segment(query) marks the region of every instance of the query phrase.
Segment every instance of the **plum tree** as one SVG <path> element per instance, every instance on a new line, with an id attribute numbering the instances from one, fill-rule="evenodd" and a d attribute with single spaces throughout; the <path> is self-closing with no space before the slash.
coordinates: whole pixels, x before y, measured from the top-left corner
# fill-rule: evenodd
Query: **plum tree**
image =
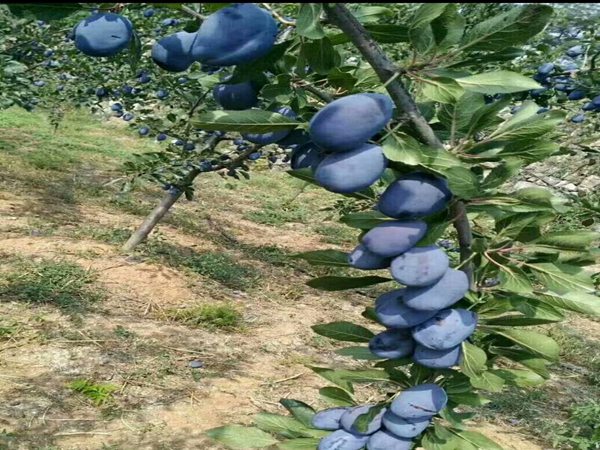
<path id="1" fill-rule="evenodd" d="M 197 38 L 197 34 L 184 31 L 183 30 L 163 38 L 154 43 L 152 47 L 151 56 L 154 62 L 161 68 L 170 72 L 181 72 L 187 70 L 194 61 L 191 52 L 192 46 Z"/>
<path id="2" fill-rule="evenodd" d="M 416 172 L 403 176 L 390 184 L 381 196 L 378 205 L 378 210 L 387 216 L 394 218 L 416 218 L 434 214 L 446 208 L 447 204 L 451 197 L 451 194 L 446 180 L 442 178 L 429 174 L 421 172 Z"/>
<path id="3" fill-rule="evenodd" d="M 270 51 L 275 42 L 278 30 L 277 23 L 268 12 L 251 3 L 240 3 L 221 9 L 204 20 L 197 33 L 198 37 L 192 48 L 192 54 L 194 59 L 206 64 L 217 66 L 226 66 L 242 64 L 258 59 Z"/>
<path id="4" fill-rule="evenodd" d="M 365 246 L 360 243 L 348 256 L 348 261 L 351 266 L 358 269 L 367 270 L 374 270 L 390 267 L 390 258 L 382 257 L 367 250 Z"/>
<path id="5" fill-rule="evenodd" d="M 218 84 L 213 89 L 213 96 L 216 102 L 222 107 L 227 110 L 244 110 L 255 106 L 258 102 L 257 92 L 252 82 L 248 81 L 232 84 Z"/>
<path id="6" fill-rule="evenodd" d="M 246 133 L 242 134 L 243 138 L 250 142 L 262 145 L 266 145 L 274 143 L 279 141 L 286 137 L 290 132 L 292 130 L 281 130 L 283 131 L 278 131 L 260 134 L 261 133 Z M 285 106 L 277 109 L 275 112 L 289 118 L 296 119 L 298 115 L 289 107 Z"/>
<path id="7" fill-rule="evenodd" d="M 405 419 L 421 419 L 430 418 L 434 416 L 446 406 L 448 399 L 446 392 L 443 388 L 433 383 L 422 384 L 403 390 L 399 396 L 391 402 L 390 409 L 395 415 Z"/>
<path id="8" fill-rule="evenodd" d="M 393 111 L 393 104 L 388 96 L 380 94 L 373 94 L 366 93 L 350 95 L 330 103 L 314 115 L 309 124 L 309 131 L 311 139 L 318 145 L 328 151 L 335 152 L 345 152 L 353 150 L 360 146 L 382 129 L 391 119 Z"/>
<path id="9" fill-rule="evenodd" d="M 325 410 L 324 410 L 317 413 L 312 417 L 311 422 L 312 426 L 318 429 L 325 430 L 333 431 L 337 430 L 341 428 L 340 420 L 342 416 L 347 412 L 348 408 L 330 408 Z"/>
<path id="10" fill-rule="evenodd" d="M 98 57 L 103 57 L 115 55 L 127 47 L 133 35 L 133 26 L 128 19 L 118 14 L 110 13 L 96 13 L 83 20 L 76 26 L 74 31 L 75 37 L 75 44 L 78 50 L 89 56 Z"/>
<path id="11" fill-rule="evenodd" d="M 368 231 L 362 238 L 361 242 L 368 250 L 378 255 L 385 257 L 394 257 L 399 255 L 414 247 L 417 242 L 424 236 L 427 230 L 427 226 L 425 222 L 419 221 L 391 221 L 380 224 Z"/>
<path id="12" fill-rule="evenodd" d="M 369 412 L 376 405 L 363 405 L 351 408 L 350 408 L 340 417 L 340 424 L 344 430 L 356 435 L 364 436 L 373 434 L 381 428 L 382 418 L 386 410 L 385 408 L 380 409 L 374 417 L 369 422 L 364 431 L 358 430 L 354 423 L 358 418 L 358 417 Z"/>
<path id="13" fill-rule="evenodd" d="M 381 430 L 372 435 L 367 442 L 367 450 L 409 450 L 413 448 L 413 444 L 412 440 L 399 437 L 385 430 Z"/>
<path id="14" fill-rule="evenodd" d="M 435 283 L 441 279 L 447 271 L 449 267 L 449 259 L 446 253 L 436 245 L 423 247 L 415 247 L 396 257 L 391 261 L 390 271 L 394 279 L 400 283 L 409 286 L 421 287 L 430 285 Z"/>
<path id="15" fill-rule="evenodd" d="M 415 419 L 405 419 L 395 414 L 389 409 L 382 418 L 382 422 L 386 430 L 387 430 L 396 436 L 404 438 L 412 438 L 416 437 L 424 432 L 431 422 L 431 418 L 427 417 Z"/>
<path id="16" fill-rule="evenodd" d="M 362 436 L 354 434 L 342 429 L 340 429 L 321 439 L 319 442 L 317 450 L 361 450 L 367 443 L 369 436 Z"/>
<path id="17" fill-rule="evenodd" d="M 437 313 L 434 317 L 413 328 L 412 333 L 413 338 L 420 344 L 433 350 L 447 350 L 457 346 L 474 332 L 477 324 L 477 314 L 471 311 L 460 309 L 447 309 Z"/>
<path id="18" fill-rule="evenodd" d="M 381 177 L 387 165 L 387 161 L 380 146 L 366 143 L 349 151 L 341 153 L 335 153 L 325 156 L 315 169 L 314 177 L 318 184 L 331 192 L 342 193 L 349 193 L 364 190 Z"/>
<path id="19" fill-rule="evenodd" d="M 383 294 L 377 298 L 375 305 L 375 314 L 379 322 L 390 328 L 411 328 L 429 319 L 435 315 L 438 311 L 424 311 L 411 308 L 404 304 L 403 299 L 403 295 L 406 289 L 397 289 Z"/>
<path id="20" fill-rule="evenodd" d="M 463 272 L 452 268 L 448 268 L 441 278 L 433 284 L 421 287 L 417 286 L 409 286 L 404 293 L 403 299 L 405 304 L 413 309 L 429 311 L 438 311 L 452 305 L 461 299 L 466 294 L 469 289 L 469 281 L 467 275 Z"/>
<path id="21" fill-rule="evenodd" d="M 369 350 L 375 355 L 387 359 L 398 359 L 412 354 L 414 350 L 414 342 L 410 333 L 406 330 L 400 329 L 398 330 L 388 330 L 375 335 L 369 342 Z"/>
<path id="22" fill-rule="evenodd" d="M 416 344 L 413 356 L 413 360 L 417 363 L 425 367 L 436 369 L 450 368 L 456 366 L 460 363 L 462 355 L 462 349 L 460 345 L 458 345 L 449 349 L 441 350 L 434 350 L 420 344 Z"/>

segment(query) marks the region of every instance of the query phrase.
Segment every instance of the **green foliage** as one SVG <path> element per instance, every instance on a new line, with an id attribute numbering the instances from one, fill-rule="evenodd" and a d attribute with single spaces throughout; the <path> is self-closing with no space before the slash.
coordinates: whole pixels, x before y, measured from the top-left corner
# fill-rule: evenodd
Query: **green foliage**
<path id="1" fill-rule="evenodd" d="M 69 383 L 68 387 L 75 392 L 82 394 L 93 402 L 97 406 L 103 406 L 109 401 L 112 395 L 118 388 L 118 385 L 95 383 L 91 381 L 83 379 L 78 379 Z"/>
<path id="2" fill-rule="evenodd" d="M 172 320 L 184 323 L 189 326 L 198 327 L 202 327 L 220 329 L 233 329 L 240 325 L 242 317 L 236 308 L 230 305 L 214 305 L 211 304 L 181 309 L 172 309 L 165 312 L 166 317 Z"/>

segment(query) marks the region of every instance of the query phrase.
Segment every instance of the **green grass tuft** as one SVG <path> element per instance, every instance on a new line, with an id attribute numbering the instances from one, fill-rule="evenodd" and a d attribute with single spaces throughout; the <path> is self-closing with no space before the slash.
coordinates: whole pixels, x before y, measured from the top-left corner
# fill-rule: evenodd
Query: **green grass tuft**
<path id="1" fill-rule="evenodd" d="M 117 386 L 109 384 L 98 384 L 82 379 L 77 379 L 68 384 L 68 388 L 85 396 L 93 402 L 97 406 L 102 406 L 109 400 L 113 392 L 117 390 Z"/>
<path id="2" fill-rule="evenodd" d="M 189 326 L 210 328 L 227 329 L 232 329 L 237 327 L 241 324 L 242 316 L 232 305 L 224 305 L 204 305 L 180 309 L 174 309 L 168 310 L 165 314 L 168 319 L 180 322 Z"/>

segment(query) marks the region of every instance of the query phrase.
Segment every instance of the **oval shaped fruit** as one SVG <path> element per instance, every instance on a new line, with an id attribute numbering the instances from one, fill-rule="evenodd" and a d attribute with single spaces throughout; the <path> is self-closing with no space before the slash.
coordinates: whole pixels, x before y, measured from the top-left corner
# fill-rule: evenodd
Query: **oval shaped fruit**
<path id="1" fill-rule="evenodd" d="M 375 313 L 380 323 L 390 328 L 411 328 L 429 319 L 435 315 L 437 311 L 424 311 L 416 310 L 405 305 L 403 301 L 403 296 L 405 289 L 398 289 L 381 295 L 376 301 L 375 306 Z"/>
<path id="2" fill-rule="evenodd" d="M 386 268 L 390 266 L 390 259 L 375 254 L 366 249 L 366 248 L 363 244 L 359 244 L 348 256 L 348 262 L 352 267 L 364 270 L 373 270 Z"/>
<path id="3" fill-rule="evenodd" d="M 286 137 L 292 130 L 288 129 L 287 130 L 275 131 L 261 134 L 255 133 L 250 133 L 242 134 L 242 137 L 246 140 L 258 144 L 262 145 L 266 145 L 277 142 Z M 296 113 L 288 106 L 284 106 L 276 110 L 276 112 L 284 116 L 292 119 L 296 119 L 297 117 Z"/>
<path id="4" fill-rule="evenodd" d="M 112 13 L 96 13 L 81 21 L 74 29 L 75 37 L 75 45 L 78 50 L 89 56 L 97 57 L 112 56 L 118 53 L 127 47 L 132 37 L 133 31 L 133 27 L 130 21 L 126 18 L 120 15 Z"/>
<path id="5" fill-rule="evenodd" d="M 340 421 L 342 415 L 347 412 L 348 408 L 331 408 L 321 411 L 317 412 L 312 418 L 311 422 L 313 427 L 318 429 L 325 430 L 337 430 L 341 428 Z"/>
<path id="6" fill-rule="evenodd" d="M 350 408 L 340 417 L 340 424 L 344 430 L 354 434 L 364 436 L 372 434 L 379 430 L 381 426 L 382 417 L 386 410 L 386 408 L 381 409 L 368 425 L 366 432 L 359 432 L 354 424 L 358 417 L 369 412 L 375 405 L 363 405 Z"/>
<path id="7" fill-rule="evenodd" d="M 394 106 L 390 98 L 382 94 L 362 93 L 351 95 L 335 100 L 323 108 L 312 117 L 309 126 L 309 133 L 313 141 L 321 147 L 329 151 L 336 152 L 350 151 L 363 144 L 383 128 L 391 118 Z"/>
<path id="8" fill-rule="evenodd" d="M 318 166 L 325 156 L 320 148 L 310 141 L 309 143 L 300 146 L 292 151 L 290 164 L 292 169 L 295 170 L 312 167 L 313 170 Z"/>
<path id="9" fill-rule="evenodd" d="M 217 84 L 213 89 L 213 96 L 216 102 L 225 110 L 242 110 L 251 108 L 257 104 L 258 102 L 257 92 L 251 82 L 248 81 L 235 84 Z"/>
<path id="10" fill-rule="evenodd" d="M 181 31 L 165 37 L 154 43 L 152 49 L 151 55 L 154 62 L 163 69 L 172 72 L 181 72 L 187 70 L 194 60 L 191 54 L 191 49 L 194 42 L 197 37 L 197 33 L 190 33 Z"/>
<path id="11" fill-rule="evenodd" d="M 425 247 L 415 247 L 396 257 L 391 261 L 390 271 L 394 279 L 400 283 L 409 286 L 426 286 L 436 283 L 447 272 L 449 265 L 449 259 L 446 253 L 437 246 L 433 245 Z"/>
<path id="12" fill-rule="evenodd" d="M 362 242 L 369 251 L 384 257 L 395 257 L 405 252 L 415 246 L 423 237 L 426 233 L 427 229 L 426 223 L 421 221 L 389 221 L 376 226 L 367 232 L 362 238 Z"/>
<path id="13" fill-rule="evenodd" d="M 407 288 L 404 294 L 404 301 L 406 305 L 414 309 L 432 311 L 438 311 L 452 305 L 461 299 L 469 291 L 469 283 L 467 275 L 461 271 L 449 268 L 438 281 L 431 285 L 422 287 L 412 286 Z"/>
<path id="14" fill-rule="evenodd" d="M 278 31 L 277 23 L 270 13 L 251 3 L 238 3 L 218 10 L 203 21 L 198 31 L 198 38 L 192 49 L 193 58 L 207 65 L 220 66 L 227 66 L 245 63 L 258 59 L 267 54 L 274 45 Z"/>
<path id="15" fill-rule="evenodd" d="M 551 73 L 554 69 L 555 67 L 553 63 L 545 63 L 538 67 L 538 73 L 543 75 L 547 75 Z"/>
<path id="16" fill-rule="evenodd" d="M 417 343 L 413 356 L 413 360 L 417 363 L 425 367 L 436 369 L 453 367 L 459 365 L 462 355 L 462 349 L 460 343 L 458 346 L 445 350 L 433 350 Z"/>
<path id="17" fill-rule="evenodd" d="M 570 100 L 580 100 L 586 97 L 586 92 L 581 90 L 574 90 L 569 94 L 567 98 Z"/>
<path id="18" fill-rule="evenodd" d="M 296 129 L 290 132 L 287 136 L 278 142 L 278 146 L 282 148 L 290 148 L 296 146 L 297 149 L 299 146 L 307 144 L 311 142 L 308 134 L 304 130 Z"/>
<path id="19" fill-rule="evenodd" d="M 380 198 L 378 205 L 378 210 L 387 216 L 395 218 L 415 218 L 430 215 L 438 212 L 446 208 L 448 202 L 452 196 L 446 180 L 423 172 L 414 172 L 400 178 L 389 185 Z"/>
<path id="20" fill-rule="evenodd" d="M 141 127 L 138 131 L 141 136 L 145 136 L 145 135 L 149 134 L 150 130 L 149 128 L 144 126 L 145 127 Z"/>
<path id="21" fill-rule="evenodd" d="M 410 450 L 413 446 L 413 442 L 409 439 L 398 437 L 387 431 L 381 430 L 371 436 L 367 444 L 367 450 Z"/>
<path id="22" fill-rule="evenodd" d="M 375 355 L 387 359 L 398 359 L 409 355 L 413 353 L 415 344 L 410 334 L 407 330 L 398 329 L 396 330 L 388 330 L 375 335 L 369 342 L 369 350 Z"/>
<path id="23" fill-rule="evenodd" d="M 387 430 L 396 436 L 406 438 L 413 438 L 421 434 L 428 426 L 431 422 L 431 418 L 429 417 L 414 419 L 405 419 L 395 414 L 389 409 L 384 415 L 382 419 L 382 422 L 386 430 Z"/>
<path id="24" fill-rule="evenodd" d="M 446 309 L 438 313 L 433 317 L 425 322 L 413 328 L 412 334 L 414 339 L 420 344 L 428 348 L 435 350 L 447 350 L 456 346 L 469 337 L 474 331 L 477 325 L 477 313 L 463 309 Z"/>
<path id="25" fill-rule="evenodd" d="M 361 436 L 350 433 L 344 430 L 337 430 L 320 440 L 317 450 L 359 450 L 363 449 L 369 439 L 369 436 Z"/>
<path id="26" fill-rule="evenodd" d="M 380 146 L 369 144 L 364 144 L 348 152 L 340 153 L 336 153 L 326 156 L 317 167 L 315 171 L 315 180 L 323 187 L 331 192 L 342 193 L 349 193 L 364 190 L 381 177 L 387 165 L 387 161 Z"/>
<path id="27" fill-rule="evenodd" d="M 403 391 L 397 398 L 393 400 L 390 409 L 394 414 L 405 419 L 410 419 L 429 418 L 434 416 L 446 406 L 448 398 L 445 390 L 436 384 L 431 383 L 427 383 L 412 387 Z"/>

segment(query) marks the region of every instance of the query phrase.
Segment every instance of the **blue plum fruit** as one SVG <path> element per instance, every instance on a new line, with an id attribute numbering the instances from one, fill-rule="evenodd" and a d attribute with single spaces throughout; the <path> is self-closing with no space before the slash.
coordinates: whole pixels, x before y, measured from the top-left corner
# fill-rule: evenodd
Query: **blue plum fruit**
<path id="1" fill-rule="evenodd" d="M 121 103 L 113 103 L 115 104 L 111 105 L 111 110 L 114 111 L 121 111 L 123 108 Z"/>
<path id="2" fill-rule="evenodd" d="M 262 157 L 262 153 L 260 152 L 254 152 L 248 155 L 248 159 L 252 161 L 255 161 L 261 158 Z"/>
<path id="3" fill-rule="evenodd" d="M 422 221 L 389 221 L 376 226 L 367 232 L 362 238 L 362 242 L 369 251 L 384 257 L 395 257 L 405 252 L 416 245 L 426 233 L 427 229 L 427 224 Z"/>
<path id="4" fill-rule="evenodd" d="M 367 450 L 409 450 L 413 448 L 413 442 L 409 439 L 399 437 L 385 430 L 381 430 L 372 435 L 367 442 Z"/>
<path id="5" fill-rule="evenodd" d="M 325 430 L 337 430 L 341 428 L 340 421 L 341 417 L 349 409 L 340 407 L 338 408 L 332 408 L 317 412 L 312 418 L 311 422 L 313 427 L 318 429 Z"/>
<path id="6" fill-rule="evenodd" d="M 551 73 L 554 70 L 555 66 L 553 63 L 545 63 L 538 67 L 538 73 L 542 75 L 547 75 Z"/>
<path id="7" fill-rule="evenodd" d="M 543 88 L 531 90 L 530 93 L 533 98 L 539 97 L 545 93 L 549 90 L 547 87 L 543 87 Z"/>
<path id="8" fill-rule="evenodd" d="M 596 108 L 599 108 L 600 106 L 600 95 L 599 95 L 595 97 L 594 97 L 591 102 Z"/>
<path id="9" fill-rule="evenodd" d="M 257 133 L 250 133 L 242 134 L 242 136 L 245 140 L 261 145 L 266 145 L 277 142 L 286 137 L 292 130 L 288 129 L 287 130 L 275 131 L 261 134 Z M 295 120 L 297 117 L 296 113 L 288 106 L 283 107 L 279 108 L 274 112 L 284 116 Z"/>
<path id="10" fill-rule="evenodd" d="M 257 92 L 251 82 L 248 81 L 236 84 L 217 84 L 213 89 L 213 96 L 216 102 L 225 110 L 242 110 L 251 108 L 257 104 L 258 102 Z"/>
<path id="11" fill-rule="evenodd" d="M 369 343 L 369 349 L 371 353 L 382 358 L 389 359 L 398 359 L 412 354 L 414 350 L 414 342 L 408 330 L 400 329 L 393 330 L 393 329 L 379 333 L 372 338 Z"/>
<path id="12" fill-rule="evenodd" d="M 462 355 L 462 350 L 461 345 L 444 350 L 436 350 L 430 349 L 417 343 L 413 356 L 413 360 L 417 363 L 425 367 L 436 369 L 449 368 L 460 364 L 460 360 Z"/>
<path id="13" fill-rule="evenodd" d="M 177 82 L 180 84 L 185 84 L 190 80 L 186 77 L 181 77 L 179 78 L 178 78 Z"/>
<path id="14" fill-rule="evenodd" d="M 473 333 L 477 325 L 477 314 L 471 311 L 460 309 L 447 309 L 437 313 L 434 317 L 413 328 L 412 333 L 414 339 L 420 344 L 428 348 L 435 350 L 448 350 L 458 345 Z"/>
<path id="15" fill-rule="evenodd" d="M 133 27 L 130 21 L 126 18 L 120 15 L 112 13 L 100 13 L 94 14 L 80 22 L 75 29 L 75 45 L 77 49 L 88 56 L 97 57 L 112 56 L 120 52 L 128 46 L 133 34 Z"/>
<path id="16" fill-rule="evenodd" d="M 394 414 L 405 419 L 410 419 L 429 418 L 434 416 L 446 406 L 448 398 L 444 389 L 437 384 L 427 383 L 411 387 L 401 392 L 401 394 L 393 400 L 390 409 Z"/>
<path id="17" fill-rule="evenodd" d="M 344 430 L 337 430 L 320 440 L 318 445 L 317 450 L 359 450 L 363 449 L 369 439 L 369 436 L 361 436 L 350 433 Z"/>
<path id="18" fill-rule="evenodd" d="M 194 150 L 195 148 L 195 144 L 193 142 L 189 142 L 184 144 L 183 149 L 190 152 Z"/>
<path id="19" fill-rule="evenodd" d="M 203 21 L 197 33 L 198 37 L 192 49 L 193 58 L 204 64 L 216 66 L 231 66 L 250 62 L 264 56 L 273 48 L 278 32 L 277 23 L 269 12 L 251 3 L 238 3 L 218 10 Z"/>
<path id="20" fill-rule="evenodd" d="M 594 105 L 595 104 L 591 102 L 587 102 L 582 108 L 582 110 L 587 111 L 593 111 L 599 108 L 598 106 Z"/>
<path id="21" fill-rule="evenodd" d="M 177 24 L 177 19 L 171 18 L 165 18 L 161 23 L 162 26 L 164 27 L 173 26 Z"/>
<path id="22" fill-rule="evenodd" d="M 46 85 L 46 82 L 42 80 L 37 80 L 33 82 L 33 85 L 37 87 L 42 87 Z"/>
<path id="23" fill-rule="evenodd" d="M 108 95 L 108 94 L 107 90 L 103 87 L 102 87 L 95 90 L 95 95 L 99 97 L 103 97 Z"/>
<path id="24" fill-rule="evenodd" d="M 583 114 L 579 114 L 571 118 L 571 122 L 576 123 L 580 123 L 584 122 L 585 118 L 585 115 Z"/>
<path id="25" fill-rule="evenodd" d="M 51 49 L 46 50 L 43 54 L 44 56 L 45 57 L 50 57 L 54 55 L 54 51 Z"/>
<path id="26" fill-rule="evenodd" d="M 134 117 L 132 113 L 126 113 L 122 116 L 123 120 L 128 121 L 132 120 Z"/>
<path id="27" fill-rule="evenodd" d="M 567 98 L 570 100 L 580 100 L 586 97 L 586 92 L 581 90 L 574 90 L 569 94 Z"/>
<path id="28" fill-rule="evenodd" d="M 385 429 L 393 434 L 393 435 L 404 438 L 413 438 L 419 435 L 427 428 L 431 421 L 431 417 L 427 417 L 415 419 L 405 419 L 395 414 L 389 409 L 383 416 L 382 421 Z"/>
<path id="29" fill-rule="evenodd" d="M 582 46 L 581 45 L 578 45 L 571 47 L 566 51 L 566 55 L 573 58 L 577 57 L 583 54 L 584 50 Z"/>
<path id="30" fill-rule="evenodd" d="M 165 70 L 172 72 L 181 72 L 187 70 L 194 60 L 191 54 L 191 49 L 194 42 L 197 37 L 196 33 L 190 33 L 181 31 L 165 37 L 154 43 L 151 54 L 153 61 L 160 67 Z"/>
<path id="31" fill-rule="evenodd" d="M 389 185 L 382 195 L 379 201 L 378 206 L 379 211 L 387 216 L 395 218 L 412 218 L 426 216 L 443 210 L 452 196 L 446 180 L 442 178 L 422 172 L 413 172 L 395 181 Z"/>
<path id="32" fill-rule="evenodd" d="M 366 249 L 361 243 L 348 255 L 348 263 L 355 268 L 365 270 L 373 270 L 386 268 L 390 266 L 390 259 L 375 254 Z"/>
<path id="33" fill-rule="evenodd" d="M 452 305 L 464 297 L 469 289 L 469 281 L 467 275 L 461 271 L 449 268 L 437 282 L 431 285 L 422 287 L 411 286 L 407 288 L 404 294 L 404 301 L 406 305 L 414 309 L 431 311 L 440 310 Z"/>
<path id="34" fill-rule="evenodd" d="M 340 426 L 346 431 L 356 435 L 364 436 L 372 434 L 379 430 L 381 426 L 382 417 L 386 410 L 386 408 L 382 408 L 369 423 L 365 432 L 359 432 L 354 423 L 360 416 L 369 412 L 375 405 L 363 405 L 350 408 L 340 417 Z"/>
<path id="35" fill-rule="evenodd" d="M 546 107 L 542 107 L 537 110 L 536 114 L 542 114 L 546 112 L 550 111 L 550 109 Z"/>
<path id="36" fill-rule="evenodd" d="M 362 93 L 347 96 L 331 102 L 312 117 L 309 126 L 309 134 L 315 143 L 326 150 L 334 152 L 343 152 L 352 150 L 364 143 L 382 129 L 392 117 L 394 105 L 389 97 L 382 94 Z"/>
<path id="37" fill-rule="evenodd" d="M 348 152 L 331 154 L 327 156 L 320 162 L 315 171 L 314 177 L 317 183 L 329 191 L 339 193 L 350 193 L 360 191 L 367 188 L 381 177 L 387 165 L 387 160 L 383 153 L 383 149 L 379 146 L 366 143 Z"/>
<path id="38" fill-rule="evenodd" d="M 396 328 L 400 329 L 411 328 L 429 319 L 435 315 L 438 311 L 422 311 L 416 310 L 405 305 L 403 301 L 403 295 L 406 289 L 397 289 L 381 295 L 377 299 L 375 303 L 375 313 L 380 323 L 390 328 Z"/>
<path id="39" fill-rule="evenodd" d="M 159 89 L 156 93 L 156 97 L 161 100 L 168 98 L 169 94 L 168 91 L 167 91 L 163 89 Z"/>
<path id="40" fill-rule="evenodd" d="M 153 16 L 155 11 L 153 9 L 149 8 L 150 9 L 146 9 L 143 14 L 144 16 L 144 17 L 148 18 Z"/>
<path id="41" fill-rule="evenodd" d="M 390 270 L 394 279 L 400 283 L 409 286 L 416 286 L 420 287 L 430 285 L 436 283 L 446 272 L 449 266 L 449 259 L 446 253 L 437 246 L 433 245 L 425 247 L 415 247 L 398 256 L 392 260 Z"/>
<path id="42" fill-rule="evenodd" d="M 163 141 L 167 139 L 167 135 L 163 133 L 159 133 L 156 138 L 157 141 Z"/>
<path id="43" fill-rule="evenodd" d="M 292 151 L 290 163 L 293 170 L 296 170 L 310 167 L 314 170 L 323 159 L 325 156 L 320 148 L 310 141 L 309 143 L 300 146 Z"/>
<path id="44" fill-rule="evenodd" d="M 294 129 L 284 138 L 277 142 L 279 147 L 284 148 L 290 148 L 296 146 L 295 148 L 310 143 L 310 136 L 303 130 L 298 129 Z"/>
<path id="45" fill-rule="evenodd" d="M 150 130 L 149 128 L 144 126 L 145 127 L 141 127 L 138 131 L 141 136 L 145 136 L 149 134 Z"/>

